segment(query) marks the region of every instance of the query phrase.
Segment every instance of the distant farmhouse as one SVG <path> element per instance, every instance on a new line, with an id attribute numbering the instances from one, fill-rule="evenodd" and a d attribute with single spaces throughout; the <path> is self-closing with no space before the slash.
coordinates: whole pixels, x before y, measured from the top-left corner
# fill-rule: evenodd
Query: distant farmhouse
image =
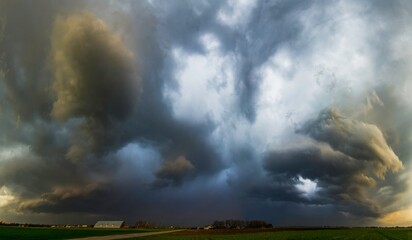
<path id="1" fill-rule="evenodd" d="M 98 221 L 94 226 L 94 228 L 122 228 L 125 224 L 125 222 L 123 221 Z"/>

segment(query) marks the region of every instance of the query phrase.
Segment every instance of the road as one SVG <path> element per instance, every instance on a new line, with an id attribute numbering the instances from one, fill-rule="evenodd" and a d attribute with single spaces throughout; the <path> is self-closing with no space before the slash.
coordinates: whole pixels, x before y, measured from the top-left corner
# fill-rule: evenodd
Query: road
<path id="1" fill-rule="evenodd" d="M 154 232 L 136 233 L 127 234 L 113 235 L 103 236 L 87 237 L 83 238 L 69 239 L 70 240 L 111 240 L 120 239 L 135 238 L 149 236 L 161 234 L 163 234 L 181 231 L 183 230 L 172 230 L 170 231 L 164 231 Z"/>

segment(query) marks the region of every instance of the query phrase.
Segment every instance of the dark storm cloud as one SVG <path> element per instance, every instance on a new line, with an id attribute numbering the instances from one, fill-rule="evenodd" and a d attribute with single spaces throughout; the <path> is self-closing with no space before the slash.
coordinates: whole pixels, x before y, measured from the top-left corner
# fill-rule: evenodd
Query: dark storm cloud
<path id="1" fill-rule="evenodd" d="M 328 109 L 321 112 L 317 118 L 307 122 L 299 132 L 307 135 L 312 138 L 298 141 L 291 146 L 279 150 L 269 151 L 265 157 L 265 167 L 275 183 L 268 188 L 272 191 L 266 196 L 275 200 L 305 202 L 315 204 L 337 204 L 338 209 L 356 215 L 370 217 L 378 217 L 382 212 L 379 205 L 379 200 L 375 200 L 378 190 L 376 186 L 378 181 L 383 180 L 388 171 L 395 173 L 403 169 L 402 163 L 387 143 L 381 131 L 377 126 L 346 118 L 333 109 Z M 319 189 L 312 198 L 305 198 L 294 187 L 299 183 L 298 176 L 317 182 Z M 290 193 L 287 195 L 283 192 Z"/>
<path id="2" fill-rule="evenodd" d="M 292 149 L 286 149 L 282 151 L 269 153 L 266 159 L 266 168 L 270 173 L 275 184 L 268 187 L 269 192 L 265 196 L 277 201 L 293 201 L 307 203 L 324 205 L 333 203 L 342 211 L 346 211 L 360 216 L 375 217 L 379 216 L 379 211 L 378 207 L 371 198 L 366 195 L 366 191 L 375 185 L 375 180 L 366 173 L 368 169 L 364 164 L 356 162 L 357 160 L 351 158 L 324 145 L 309 144 L 300 148 Z M 296 189 L 296 185 L 299 184 L 298 176 L 315 181 L 319 189 L 310 200 L 303 196 L 301 192 Z"/>
<path id="3" fill-rule="evenodd" d="M 221 19 L 222 11 L 236 12 L 237 6 L 225 1 L 36 1 L 35 6 L 30 1 L 0 1 L 0 187 L 6 186 L 15 198 L 6 208 L 25 214 L 60 213 L 62 222 L 66 213 L 90 214 L 95 218 L 102 216 L 124 218 L 134 221 L 139 217 L 153 220 L 164 219 L 169 223 L 204 224 L 219 218 L 261 218 L 281 224 L 324 224 L 324 217 L 336 219 L 336 225 L 351 222 L 361 223 L 398 208 L 408 188 L 402 170 L 410 165 L 410 134 L 408 102 L 402 102 L 401 94 L 409 73 L 408 57 L 392 56 L 391 42 L 397 42 L 393 35 L 404 33 L 399 22 L 387 20 L 402 16 L 400 1 L 389 5 L 377 0 L 375 5 L 322 1 L 255 1 L 230 24 Z M 183 51 L 182 57 L 211 55 L 205 35 L 212 36 L 219 43 L 214 54 L 216 58 L 230 56 L 234 84 L 224 78 L 223 87 L 212 81 L 208 82 L 212 89 L 234 88 L 228 91 L 233 100 L 206 94 L 195 110 L 222 101 L 223 114 L 220 120 L 206 115 L 202 121 L 182 120 L 176 116 L 176 103 L 166 96 L 169 90 L 185 95 L 177 74 L 184 67 L 172 56 L 175 50 Z M 321 57 L 332 64 L 332 71 L 346 68 L 335 55 L 346 54 L 350 57 L 355 53 L 354 61 L 378 71 L 380 82 L 368 82 L 367 75 L 336 74 L 335 95 L 318 95 L 312 63 Z M 383 26 L 363 39 L 374 48 L 366 57 L 360 53 L 369 51 L 351 41 L 360 21 L 345 25 L 341 23 L 357 17 L 359 13 L 369 26 Z M 290 59 L 281 56 L 273 66 L 275 70 L 290 61 L 292 65 L 282 80 L 276 73 L 267 80 L 283 90 L 276 92 L 262 84 L 263 71 L 280 52 L 287 52 Z M 294 126 L 301 126 L 297 134 L 289 125 L 283 125 L 277 111 L 286 106 L 292 111 L 305 112 Z M 300 86 L 299 91 L 277 103 L 271 102 L 270 113 L 263 111 L 261 100 L 287 94 L 294 84 Z M 342 109 L 343 115 L 332 109 L 322 111 L 317 118 L 308 120 L 306 113 L 317 113 L 327 105 Z M 313 193 L 302 192 L 302 182 L 309 179 L 317 184 Z M 352 92 L 340 89 L 339 81 L 343 81 L 353 76 Z M 397 79 L 394 88 L 387 83 L 387 79 Z M 316 98 L 312 105 L 304 105 L 309 98 Z M 202 71 L 193 76 L 193 82 L 197 81 Z M 368 88 L 368 96 L 358 89 Z M 287 129 L 286 134 L 272 129 Z M 277 120 L 267 122 L 273 114 Z M 264 148 L 272 145 L 277 146 L 270 150 Z M 306 90 L 315 96 L 305 96 Z M 280 219 L 288 215 L 286 223 Z M 194 217 L 193 212 L 203 213 Z M 303 105 L 309 109 L 297 109 Z"/>
<path id="4" fill-rule="evenodd" d="M 133 67 L 133 53 L 125 47 L 120 38 L 111 32 L 107 25 L 101 20 L 89 13 L 85 12 L 65 18 L 57 18 L 52 35 L 52 55 L 54 70 L 53 90 L 57 97 L 52 110 L 52 115 L 58 119 L 67 119 L 73 117 L 90 117 L 104 121 L 110 121 L 110 118 L 122 119 L 129 115 L 133 108 L 133 104 L 138 101 L 138 79 Z"/>
<path id="5" fill-rule="evenodd" d="M 354 120 L 348 119 L 339 114 L 335 109 L 329 109 L 320 113 L 318 119 L 307 123 L 300 132 L 308 135 L 318 141 L 325 142 L 331 145 L 331 147 L 342 153 L 355 159 L 370 161 L 374 161 L 374 172 L 377 177 L 384 178 L 385 173 L 389 170 L 396 172 L 403 168 L 402 163 L 392 149 L 387 143 L 382 132 L 377 126 Z"/>
<path id="6" fill-rule="evenodd" d="M 118 36 L 111 32 L 104 22 L 92 14 L 84 12 L 67 17 L 56 17 L 77 8 L 82 8 L 87 4 L 71 2 L 62 2 L 55 4 L 48 1 L 39 1 L 35 9 L 31 8 L 26 1 L 5 1 L 1 19 L 5 19 L 4 36 L 2 40 L 2 69 L 5 74 L 1 79 L 3 88 L 1 105 L 2 109 L 1 125 L 3 137 L 2 146 L 12 149 L 1 160 L 1 183 L 12 190 L 19 202 L 13 203 L 18 211 L 53 212 L 68 212 L 75 211 L 74 207 L 69 208 L 64 204 L 59 204 L 59 194 L 65 191 L 75 193 L 97 181 L 106 183 L 110 173 L 102 181 L 90 176 L 90 170 L 98 172 L 110 168 L 104 164 L 110 160 L 96 160 L 96 156 L 110 151 L 122 142 L 124 135 L 120 134 L 119 119 L 123 120 L 131 113 L 138 97 L 138 78 L 134 74 L 133 55 L 123 44 Z M 87 193 L 73 194 L 68 198 L 81 198 L 94 192 L 92 188 Z M 55 122 L 51 116 L 58 118 L 61 122 Z M 46 208 L 47 204 L 54 208 Z"/>
<path id="7" fill-rule="evenodd" d="M 177 185 L 181 184 L 184 179 L 193 176 L 194 170 L 195 172 L 195 167 L 187 160 L 185 156 L 180 156 L 174 160 L 169 161 L 165 161 L 161 167 L 156 173 L 156 175 L 159 179 L 172 181 L 173 184 Z M 168 182 L 163 182 L 165 181 L 160 182 L 160 181 L 155 184 L 157 185 L 164 184 L 168 184 Z"/>
<path id="8" fill-rule="evenodd" d="M 410 169 L 412 152 L 410 147 L 412 143 L 410 136 L 412 132 L 411 126 L 409 123 L 409 117 L 412 110 L 408 107 L 409 103 L 400 97 L 403 91 L 400 87 L 405 84 L 404 80 L 408 78 L 408 74 L 400 74 L 399 78 L 396 80 L 396 84 L 389 84 L 385 83 L 376 88 L 375 94 L 379 97 L 380 102 L 371 105 L 366 110 L 359 113 L 359 117 L 362 121 L 374 123 L 383 130 L 385 139 L 402 162 L 406 170 Z M 387 210 L 391 210 L 402 207 L 410 204 L 406 201 L 408 194 L 408 189 L 410 189 L 410 180 L 407 179 L 408 171 L 404 171 L 399 174 L 386 174 L 385 181 L 377 182 L 376 190 L 378 188 L 379 198 L 382 206 L 385 206 Z M 390 72 L 390 76 L 394 76 L 395 73 Z"/>
<path id="9" fill-rule="evenodd" d="M 136 118 L 132 131 L 136 139 L 150 141 L 161 150 L 164 159 L 175 159 L 182 155 L 197 169 L 196 173 L 209 175 L 215 173 L 224 167 L 221 158 L 213 147 L 209 139 L 210 132 L 216 127 L 212 122 L 197 123 L 185 122 L 175 119 L 171 103 L 164 98 L 163 91 L 168 87 L 175 84 L 171 75 L 175 66 L 166 62 L 165 58 L 169 53 L 171 46 L 183 44 L 194 51 L 191 46 L 198 44 L 199 39 L 193 36 L 204 30 L 200 24 L 197 29 L 186 28 L 187 24 L 204 23 L 206 26 L 209 21 L 207 16 L 216 8 L 213 3 L 208 4 L 183 2 L 172 4 L 160 2 L 156 2 L 154 6 L 147 3 L 132 3 L 132 12 L 131 21 L 138 23 L 134 28 L 137 36 L 136 43 L 136 49 L 138 53 L 139 68 L 143 91 L 141 95 Z M 203 18 L 196 15 L 192 20 L 191 17 L 197 10 Z M 184 24 L 171 24 L 181 20 Z M 159 7 L 158 13 L 153 7 Z"/>
<path id="10" fill-rule="evenodd" d="M 26 80 L 39 85 L 40 90 L 10 74 L 4 78 L 4 85 L 14 84 L 20 81 L 20 88 L 39 95 L 47 107 L 44 113 L 40 106 L 32 106 L 29 118 L 23 118 L 18 129 L 14 127 L 16 118 L 22 114 L 18 106 L 13 105 L 5 110 L 9 115 L 3 119 L 2 127 L 8 130 L 10 137 L 2 144 L 17 149 L 17 143 L 29 146 L 26 150 L 12 155 L 2 163 L 2 183 L 12 189 L 15 195 L 19 200 L 13 204 L 19 212 L 53 212 L 57 213 L 76 212 L 98 213 L 107 211 L 108 207 L 103 204 L 95 204 L 96 198 L 105 198 L 107 202 L 116 203 L 120 196 L 130 195 L 130 203 L 144 201 L 141 196 L 130 194 L 129 189 L 113 190 L 119 163 L 116 152 L 130 142 L 139 141 L 146 142 L 159 150 L 164 162 L 152 174 L 158 178 L 148 185 L 160 183 L 164 186 L 177 186 L 202 174 L 213 174 L 223 166 L 207 137 L 211 125 L 193 125 L 180 122 L 174 119 L 170 106 L 162 100 L 162 90 L 166 80 L 161 75 L 163 65 L 162 52 L 156 40 L 155 24 L 149 28 L 146 23 L 153 23 L 153 15 L 144 10 L 151 9 L 147 3 L 134 3 L 137 13 L 122 20 L 126 25 L 128 21 L 137 21 L 130 30 L 138 32 L 136 49 L 137 55 L 128 48 L 117 33 L 112 30 L 104 21 L 89 11 L 70 11 L 52 7 L 45 2 L 46 7 L 41 10 L 47 12 L 47 18 L 43 24 L 36 27 L 43 32 L 39 41 L 45 47 L 42 53 L 33 53 L 33 57 L 42 60 L 36 62 L 45 70 L 40 79 L 32 78 Z M 5 96 L 19 97 L 21 101 L 27 100 L 31 95 L 23 94 L 19 95 L 14 88 L 8 87 Z M 7 67 L 13 62 L 13 58 L 20 57 L 19 51 L 5 52 L 9 59 L 4 60 Z M 18 62 L 14 71 L 30 69 L 32 65 Z M 39 21 L 26 14 L 18 23 Z M 5 33 L 12 32 L 17 23 L 9 21 Z M 123 206 L 109 208 L 112 213 L 123 211 Z M 22 3 L 12 8 L 17 11 L 27 6 Z M 72 4 L 72 8 L 87 8 L 87 6 Z M 143 196 L 151 198 L 150 191 Z M 19 41 L 13 44 L 20 48 Z M 12 129 L 5 124 L 13 124 Z M 27 47 L 30 44 L 24 44 L 20 47 Z M 31 51 L 22 51 L 24 55 Z M 7 98 L 3 101 L 13 101 Z"/>
<path id="11" fill-rule="evenodd" d="M 111 145 L 115 145 L 113 139 L 119 138 L 116 122 L 127 118 L 132 112 L 138 100 L 139 94 L 138 76 L 134 68 L 134 62 L 133 53 L 126 47 L 119 37 L 114 34 L 102 20 L 87 12 L 83 12 L 66 18 L 57 18 L 52 35 L 52 58 L 54 71 L 52 89 L 56 97 L 51 113 L 56 119 L 65 120 L 72 118 L 85 118 L 84 122 L 80 123 L 72 137 L 72 144 L 66 155 L 69 160 L 78 160 L 97 152 L 109 152 Z"/>
<path id="12" fill-rule="evenodd" d="M 52 3 L 48 1 L 41 0 L 36 3 L 37 7 L 34 9 L 27 5 L 27 1 L 18 1 L 2 1 L 2 15 L 3 37 L 0 51 L 2 54 L 2 68 L 7 73 L 3 83 L 5 90 L 3 97 L 7 99 L 7 104 L 12 104 L 13 110 L 16 118 L 19 117 L 21 121 L 32 120 L 37 116 L 47 118 L 49 114 L 50 104 L 47 92 L 49 76 L 47 64 L 47 56 L 49 52 L 49 42 L 51 30 L 51 23 L 53 23 L 55 11 L 64 9 L 69 12 L 75 5 L 67 4 L 67 1 L 62 1 L 58 3 Z"/>
<path id="13" fill-rule="evenodd" d="M 107 198 L 110 193 L 104 186 L 97 183 L 93 183 L 91 184 L 85 185 L 80 188 L 78 186 L 72 187 L 55 188 L 52 192 L 43 193 L 39 198 L 28 200 L 20 204 L 17 210 L 23 212 L 29 211 L 40 212 L 51 212 L 55 213 L 74 212 L 79 212 L 92 213 L 103 207 L 111 207 L 109 206 L 104 206 L 105 201 L 96 201 L 94 200 Z M 87 202 L 93 199 L 95 203 L 93 207 Z"/>

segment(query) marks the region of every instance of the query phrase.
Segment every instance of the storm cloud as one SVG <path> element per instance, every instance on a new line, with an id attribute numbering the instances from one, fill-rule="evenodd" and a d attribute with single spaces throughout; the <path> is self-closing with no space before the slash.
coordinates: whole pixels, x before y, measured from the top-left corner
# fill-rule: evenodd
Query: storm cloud
<path id="1" fill-rule="evenodd" d="M 403 169 L 402 163 L 386 142 L 381 131 L 374 125 L 345 118 L 334 109 L 328 109 L 321 112 L 315 120 L 309 120 L 299 132 L 310 137 L 297 140 L 292 145 L 266 153 L 265 162 L 265 168 L 270 174 L 275 182 L 279 181 L 289 183 L 280 185 L 279 191 L 291 192 L 291 198 L 286 200 L 309 202 L 313 204 L 327 204 L 334 203 L 345 212 L 370 217 L 376 217 L 381 214 L 379 204 L 375 198 L 378 191 L 376 181 L 382 181 L 388 171 L 395 173 Z M 304 196 L 295 188 L 300 182 L 299 177 L 315 182 L 318 188 L 310 198 Z M 275 193 L 272 197 L 277 199 L 276 188 Z M 286 195 L 282 194 L 281 198 Z"/>
<path id="2" fill-rule="evenodd" d="M 91 117 L 107 121 L 111 118 L 124 119 L 133 109 L 133 103 L 137 102 L 138 96 L 138 79 L 133 70 L 133 53 L 122 43 L 121 39 L 109 30 L 107 25 L 101 20 L 89 13 L 85 12 L 64 19 L 58 18 L 55 23 L 51 41 L 54 72 L 54 79 L 52 88 L 57 97 L 51 113 L 53 117 L 64 120 L 73 117 Z"/>
<path id="3" fill-rule="evenodd" d="M 389 170 L 396 172 L 403 169 L 402 163 L 387 143 L 381 131 L 377 126 L 354 120 L 348 119 L 341 115 L 334 109 L 328 109 L 320 113 L 318 119 L 316 119 L 307 123 L 300 132 L 304 133 L 318 141 L 328 143 L 333 148 L 353 158 L 373 162 L 374 174 L 380 178 L 384 178 L 385 173 Z"/>
<path id="4" fill-rule="evenodd" d="M 173 181 L 174 184 L 181 184 L 184 178 L 186 178 L 193 174 L 193 173 L 195 169 L 193 165 L 184 157 L 186 156 L 179 156 L 179 157 L 172 161 L 168 161 L 164 163 L 160 169 L 156 172 L 156 176 L 161 179 L 169 180 Z"/>
<path id="5" fill-rule="evenodd" d="M 54 70 L 52 89 L 56 99 L 53 104 L 51 115 L 58 120 L 67 120 L 73 118 L 78 118 L 82 121 L 74 131 L 75 132 L 71 138 L 72 143 L 66 155 L 67 158 L 74 161 L 87 157 L 87 154 L 110 150 L 110 145 L 115 144 L 113 139 L 120 141 L 121 136 L 118 132 L 116 122 L 127 118 L 133 111 L 135 106 L 138 101 L 139 93 L 138 77 L 135 70 L 133 54 L 124 44 L 119 37 L 112 33 L 104 22 L 90 13 L 84 12 L 69 17 L 65 19 L 60 18 L 56 19 L 52 35 L 52 58 Z"/>
<path id="6" fill-rule="evenodd" d="M 142 219 L 176 225 L 206 224 L 218 219 L 231 218 L 262 219 L 277 225 L 299 225 L 334 224 L 338 225 L 377 224 L 385 216 L 411 206 L 410 187 L 412 129 L 410 125 L 411 103 L 408 93 L 412 86 L 409 76 L 410 64 L 410 4 L 402 1 L 376 1 L 372 3 L 353 1 L 114 1 L 59 1 L 41 0 L 34 3 L 22 0 L 0 1 L 0 212 L 5 221 L 77 223 L 81 221 L 91 222 L 103 218 L 118 218 L 132 222 Z"/>

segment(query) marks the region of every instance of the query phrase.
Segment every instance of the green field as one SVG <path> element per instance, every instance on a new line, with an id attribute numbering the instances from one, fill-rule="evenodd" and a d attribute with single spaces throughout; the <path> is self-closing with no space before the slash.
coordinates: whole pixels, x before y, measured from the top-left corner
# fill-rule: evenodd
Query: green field
<path id="1" fill-rule="evenodd" d="M 325 229 L 321 230 L 303 229 L 287 229 L 277 228 L 268 230 L 187 230 L 170 234 L 161 235 L 139 238 L 131 238 L 129 239 L 150 240 L 236 240 L 324 240 L 328 239 L 339 240 L 355 240 L 359 239 L 368 240 L 383 240 L 387 239 L 396 240 L 412 240 L 412 229 L 407 229 L 403 228 L 395 229 L 363 228 L 341 229 Z M 146 232 L 151 230 L 125 229 L 90 229 L 68 228 L 34 228 L 12 227 L 0 227 L 0 239 L 14 239 L 18 240 L 23 239 L 37 240 L 44 239 L 64 239 L 118 234 Z"/>
<path id="2" fill-rule="evenodd" d="M 271 231 L 258 232 L 248 233 L 249 232 L 242 233 L 236 232 L 236 230 L 230 231 L 232 232 L 215 230 L 189 231 L 191 230 L 171 234 L 161 235 L 139 238 L 137 239 L 144 240 L 204 240 L 278 240 L 327 240 L 331 239 L 336 240 L 384 240 L 388 239 L 395 240 L 412 240 L 412 229 L 387 229 L 365 228 L 356 228 L 352 229 L 341 229 L 309 230 L 284 230 L 280 229 Z"/>
<path id="3" fill-rule="evenodd" d="M 118 234 L 133 233 L 146 232 L 150 230 L 124 229 L 94 229 L 90 228 L 86 229 L 78 228 L 47 228 L 15 227 L 6 227 L 2 226 L 4 227 L 0 227 L 0 239 L 15 240 L 32 240 L 55 239 L 64 239 L 85 237 L 94 236 L 100 236 Z"/>

